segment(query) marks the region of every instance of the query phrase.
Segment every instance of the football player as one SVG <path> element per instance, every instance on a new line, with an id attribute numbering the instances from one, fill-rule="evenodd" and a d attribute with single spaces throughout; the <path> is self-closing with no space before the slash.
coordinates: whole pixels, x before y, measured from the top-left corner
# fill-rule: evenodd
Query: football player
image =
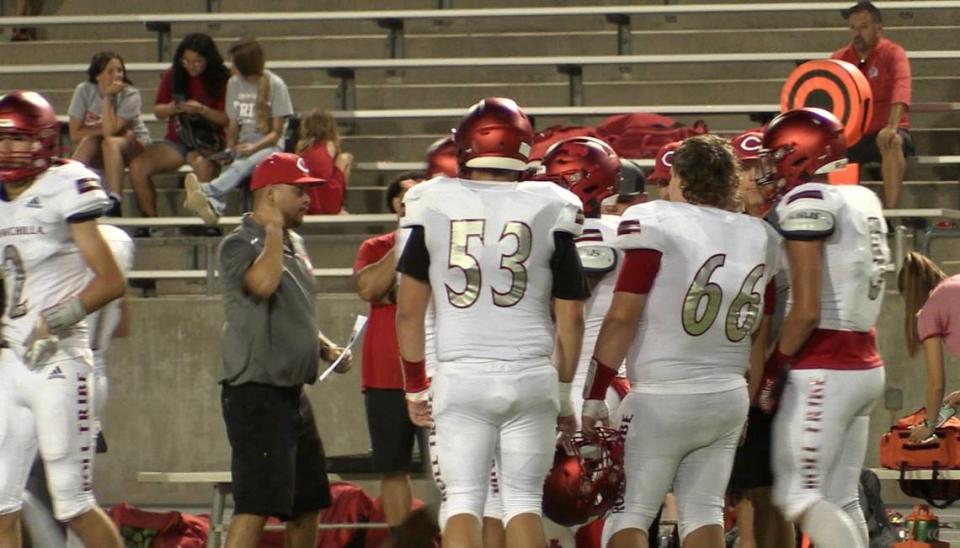
<path id="1" fill-rule="evenodd" d="M 628 208 L 618 228 L 618 243 L 626 252 L 610 309 L 604 320 L 584 388 L 582 423 L 587 434 L 609 418 L 604 396 L 620 362 L 626 357 L 631 390 L 619 407 L 621 429 L 626 437 L 624 501 L 607 518 L 603 533 L 604 547 L 648 546 L 647 530 L 671 487 L 677 500 L 680 537 L 685 546 L 723 547 L 724 497 L 737 443 L 747 414 L 748 397 L 745 379 L 753 332 L 757 326 L 766 284 L 778 269 L 780 248 L 777 233 L 763 221 L 736 212 L 740 168 L 728 143 L 717 136 L 704 135 L 686 139 L 673 153 L 669 201 L 655 201 Z"/>
<path id="2" fill-rule="evenodd" d="M 458 168 L 457 161 L 457 152 L 456 145 L 451 137 L 447 136 L 437 140 L 429 146 L 426 152 L 427 172 L 427 180 L 439 175 L 449 177 L 456 177 Z"/>
<path id="3" fill-rule="evenodd" d="M 795 544 L 795 534 L 793 526 L 772 502 L 771 495 L 773 480 L 771 457 L 771 435 L 773 416 L 759 406 L 756 398 L 767 357 L 775 345 L 785 311 L 788 289 L 787 273 L 781 270 L 767 286 L 765 293 L 763 316 L 753 340 L 748 378 L 748 386 L 751 402 L 745 434 L 737 450 L 731 475 L 729 491 L 736 502 L 737 519 L 741 542 L 746 546 L 761 548 L 792 548 Z M 763 131 L 749 130 L 731 138 L 731 145 L 741 165 L 740 196 L 745 213 L 762 219 L 770 210 L 770 204 L 757 185 L 759 162 L 763 139 Z M 769 383 L 780 379 L 767 379 Z"/>
<path id="4" fill-rule="evenodd" d="M 93 375 L 95 388 L 94 393 L 94 413 L 98 452 L 105 452 L 106 442 L 102 434 L 102 420 L 108 394 L 108 380 L 106 370 L 106 353 L 112 339 L 124 337 L 128 334 L 130 318 L 128 304 L 125 297 L 109 303 L 102 308 L 90 314 L 87 318 L 90 344 L 93 355 L 94 370 Z M 97 227 L 124 275 L 133 269 L 135 249 L 134 242 L 128 233 L 118 227 L 107 224 L 101 224 Z M 90 272 L 91 277 L 96 274 Z"/>
<path id="5" fill-rule="evenodd" d="M 615 245 L 616 234 L 619 216 L 601 215 L 601 205 L 606 198 L 614 196 L 621 177 L 621 160 L 614 150 L 601 140 L 589 137 L 573 137 L 556 143 L 547 150 L 542 160 L 542 172 L 537 179 L 552 181 L 569 190 L 579 197 L 583 205 L 584 223 L 581 235 L 576 238 L 577 249 L 592 292 L 585 305 L 585 328 L 582 347 L 572 388 L 572 400 L 575 410 L 583 406 L 582 394 L 591 355 L 604 317 L 612 299 L 614 286 L 623 261 L 622 252 Z M 607 393 L 605 401 L 613 414 L 629 388 L 626 377 L 617 376 Z"/>
<path id="6" fill-rule="evenodd" d="M 575 424 L 569 394 L 582 339 L 584 299 L 589 296 L 574 240 L 581 232 L 583 217 L 578 197 L 548 182 L 518 182 L 526 169 L 533 133 L 529 119 L 511 99 L 487 98 L 470 108 L 456 130 L 459 178 L 438 177 L 412 188 L 405 197 L 406 214 L 402 222 L 412 229 L 398 268 L 402 273 L 398 302 L 398 333 L 410 415 L 415 423 L 436 428 L 435 456 L 445 505 L 444 545 L 480 547 L 482 516 L 492 457 L 500 476 L 500 497 L 508 546 L 541 548 L 545 543 L 541 514 L 542 485 L 553 459 L 556 426 L 572 433 Z M 424 318 L 431 295 L 435 305 L 438 367 L 430 384 L 424 366 Z M 556 368 L 551 359 L 555 342 L 559 350 Z M 427 397 L 432 390 L 432 410 Z M 556 324 L 551 319 L 551 303 Z"/>
<path id="7" fill-rule="evenodd" d="M 56 117 L 48 102 L 36 92 L 20 91 L 0 96 L 0 247 L 3 251 L 6 304 L 2 317 L 5 348 L 0 353 L 0 547 L 20 545 L 19 518 L 25 484 L 38 447 L 45 466 L 56 519 L 66 523 L 87 546 L 119 547 L 123 545 L 117 529 L 97 505 L 92 490 L 94 439 L 92 399 L 92 358 L 85 316 L 124 294 L 124 278 L 95 221 L 111 204 L 96 175 L 79 163 L 53 159 L 58 135 Z"/>
<path id="8" fill-rule="evenodd" d="M 884 293 L 884 273 L 890 257 L 886 239 L 887 227 L 878 197 L 863 186 L 849 185 L 834 186 L 816 181 L 818 176 L 846 166 L 846 149 L 842 126 L 831 113 L 818 109 L 800 109 L 781 114 L 770 123 L 764 133 L 759 186 L 776 204 L 775 221 L 785 240 L 791 292 L 776 351 L 766 369 L 789 369 L 773 427 L 774 499 L 787 518 L 800 526 L 816 545 L 826 548 L 868 546 L 868 533 L 858 496 L 858 481 L 866 450 L 870 412 L 884 385 L 884 365 L 876 347 L 875 326 Z"/>
<path id="9" fill-rule="evenodd" d="M 670 200 L 670 195 L 669 186 L 672 176 L 672 167 L 673 157 L 677 148 L 681 145 L 681 141 L 675 141 L 662 146 L 658 152 L 655 159 L 655 165 L 653 171 L 646 177 L 646 181 L 656 183 L 658 187 L 658 197 L 662 200 Z"/>

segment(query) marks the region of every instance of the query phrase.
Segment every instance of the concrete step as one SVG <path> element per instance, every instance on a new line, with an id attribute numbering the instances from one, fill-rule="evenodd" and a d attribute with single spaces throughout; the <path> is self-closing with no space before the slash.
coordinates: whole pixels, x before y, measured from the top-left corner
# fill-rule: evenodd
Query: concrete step
<path id="1" fill-rule="evenodd" d="M 473 28 L 467 32 L 405 32 L 404 41 L 405 55 L 410 58 L 423 58 L 453 56 L 473 57 L 522 55 L 612 55 L 617 53 L 617 30 L 608 24 L 604 29 L 576 31 L 577 41 L 567 40 L 570 30 L 517 30 L 507 27 L 488 32 Z M 742 52 L 747 51 L 834 51 L 848 39 L 848 31 L 842 26 L 779 29 L 765 26 L 760 28 L 666 29 L 635 30 L 631 33 L 633 51 L 645 54 Z M 157 62 L 157 44 L 154 36 L 145 33 L 139 37 L 102 40 L 92 36 L 85 39 L 48 39 L 28 43 L 0 42 L 0 54 L 10 64 L 33 64 L 42 59 L 49 63 L 85 63 L 98 51 L 108 49 L 119 52 L 127 62 Z M 290 28 L 284 36 L 263 36 L 260 40 L 269 59 L 306 59 L 377 58 L 389 55 L 385 33 L 375 31 L 372 23 L 366 33 L 346 34 L 343 29 L 320 35 L 315 27 L 300 35 Z M 908 50 L 943 49 L 953 44 L 960 47 L 956 26 L 910 26 L 886 28 L 886 34 Z M 217 32 L 215 38 L 223 53 L 244 34 Z M 184 33 L 171 37 L 174 48 Z"/>
<path id="2" fill-rule="evenodd" d="M 161 236 L 163 237 L 136 238 L 137 252 L 135 263 L 135 270 L 159 270 L 206 269 L 208 257 L 216 258 L 216 250 L 222 237 L 201 237 Z M 330 235 L 316 233 L 304 235 L 306 246 L 315 268 L 351 268 L 361 243 L 370 236 L 366 233 Z"/>

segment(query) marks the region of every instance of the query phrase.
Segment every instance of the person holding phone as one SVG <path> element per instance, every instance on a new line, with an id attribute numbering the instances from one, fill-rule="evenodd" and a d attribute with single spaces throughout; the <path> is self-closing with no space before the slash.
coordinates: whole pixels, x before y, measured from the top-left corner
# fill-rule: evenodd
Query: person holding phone
<path id="1" fill-rule="evenodd" d="M 130 174 L 140 210 L 144 216 L 154 217 L 158 216 L 156 192 L 152 178 L 154 174 L 175 171 L 185 164 L 189 164 L 200 180 L 209 180 L 214 177 L 219 166 L 212 157 L 223 148 L 224 138 L 223 129 L 229 121 L 224 108 L 226 87 L 230 74 L 213 39 L 205 33 L 193 33 L 183 38 L 176 50 L 171 67 L 165 71 L 158 86 L 154 108 L 154 112 L 159 120 L 168 120 L 165 139 L 152 144 L 130 164 Z M 191 124 L 192 143 L 182 137 L 184 124 Z M 193 135 L 201 130 L 205 135 Z M 208 141 L 207 146 L 197 141 Z"/>

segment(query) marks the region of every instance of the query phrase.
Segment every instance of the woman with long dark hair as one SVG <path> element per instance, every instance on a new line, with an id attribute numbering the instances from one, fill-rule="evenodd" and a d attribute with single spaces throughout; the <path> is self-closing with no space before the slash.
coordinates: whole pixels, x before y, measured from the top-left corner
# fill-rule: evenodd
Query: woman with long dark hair
<path id="1" fill-rule="evenodd" d="M 102 51 L 93 56 L 87 71 L 87 80 L 77 86 L 68 109 L 69 119 L 69 135 L 75 146 L 73 158 L 89 166 L 103 169 L 106 189 L 113 205 L 107 214 L 118 216 L 120 212 L 124 167 L 150 144 L 150 135 L 140 116 L 142 100 L 140 92 L 127 77 L 124 61 L 116 52 Z"/>
<path id="2" fill-rule="evenodd" d="M 164 72 L 157 90 L 154 112 L 158 119 L 168 121 L 166 139 L 152 144 L 131 163 L 130 172 L 139 207 L 144 216 L 157 217 L 156 192 L 152 179 L 153 174 L 175 171 L 186 163 L 190 165 L 199 178 L 207 180 L 214 176 L 217 165 L 207 157 L 223 149 L 223 128 L 229 123 L 224 107 L 226 86 L 230 73 L 213 39 L 204 32 L 186 35 L 177 47 L 171 67 Z"/>
<path id="3" fill-rule="evenodd" d="M 938 410 L 944 402 L 955 407 L 960 406 L 960 392 L 951 392 L 944 401 L 945 378 L 943 346 L 956 357 L 960 357 L 960 329 L 956 328 L 960 320 L 960 276 L 948 277 L 935 262 L 918 252 L 909 252 L 898 275 L 898 289 L 904 300 L 905 330 L 908 353 L 912 358 L 922 348 L 924 353 L 926 374 L 925 389 L 925 401 L 926 415 L 924 423 L 911 431 L 911 438 L 918 442 L 930 437 L 937 425 Z"/>

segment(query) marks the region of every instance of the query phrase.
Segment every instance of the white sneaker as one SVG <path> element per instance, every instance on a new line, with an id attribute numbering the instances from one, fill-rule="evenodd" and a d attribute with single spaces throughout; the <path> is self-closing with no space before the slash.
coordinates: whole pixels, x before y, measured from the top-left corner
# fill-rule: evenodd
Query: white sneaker
<path id="1" fill-rule="evenodd" d="M 202 191 L 201 186 L 195 174 L 190 173 L 185 176 L 185 183 L 186 197 L 183 205 L 187 209 L 199 216 L 207 225 L 216 225 L 218 221 L 219 216 L 210 204 L 205 193 Z"/>

